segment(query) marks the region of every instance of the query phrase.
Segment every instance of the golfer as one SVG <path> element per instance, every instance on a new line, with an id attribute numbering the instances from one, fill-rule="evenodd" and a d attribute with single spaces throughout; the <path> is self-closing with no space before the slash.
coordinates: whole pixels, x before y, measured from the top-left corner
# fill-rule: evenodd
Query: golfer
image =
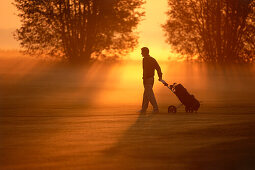
<path id="1" fill-rule="evenodd" d="M 160 82 L 161 79 L 162 81 L 162 74 L 161 69 L 159 65 L 155 59 L 149 55 L 149 50 L 146 46 L 141 49 L 141 53 L 143 57 L 143 78 L 144 92 L 143 97 L 142 108 L 140 111 L 140 113 L 145 113 L 148 107 L 149 102 L 152 104 L 154 113 L 158 113 L 159 111 L 159 109 L 156 100 L 153 90 L 154 78 L 154 73 L 156 68 Z"/>

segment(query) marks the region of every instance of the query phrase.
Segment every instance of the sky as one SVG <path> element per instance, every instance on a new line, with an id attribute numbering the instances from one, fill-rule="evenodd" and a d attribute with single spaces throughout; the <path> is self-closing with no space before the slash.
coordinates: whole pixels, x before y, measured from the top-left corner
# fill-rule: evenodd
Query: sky
<path id="1" fill-rule="evenodd" d="M 12 32 L 14 32 L 14 30 L 20 26 L 19 18 L 15 15 L 15 13 L 17 14 L 15 7 L 11 4 L 14 1 L 12 0 L 0 0 L 0 49 L 16 49 L 19 47 L 18 44 L 14 39 L 12 35 Z"/>
<path id="2" fill-rule="evenodd" d="M 130 54 L 131 58 L 137 58 L 141 57 L 140 50 L 141 48 L 145 46 L 149 48 L 150 50 L 150 55 L 156 58 L 163 59 L 168 59 L 172 55 L 174 55 L 170 53 L 170 47 L 165 41 L 164 33 L 162 28 L 161 25 L 165 23 L 167 19 L 166 13 L 167 9 L 167 0 L 147 0 L 145 5 L 144 6 L 146 14 L 145 15 L 144 19 L 138 26 L 137 30 L 139 33 L 140 38 L 139 39 L 139 44 L 137 48 Z"/>
<path id="3" fill-rule="evenodd" d="M 165 14 L 167 10 L 167 0 L 147 0 L 144 6 L 146 14 L 143 21 L 138 25 L 137 32 L 139 32 L 139 46 L 128 56 L 132 59 L 140 59 L 141 55 L 139 50 L 146 45 L 150 50 L 150 54 L 154 57 L 163 60 L 167 59 L 174 55 L 170 53 L 170 46 L 165 43 L 165 39 L 163 29 L 162 31 L 161 25 L 165 23 L 167 18 Z M 12 34 L 15 30 L 17 28 L 21 25 L 17 16 L 17 12 L 15 8 L 12 4 L 13 0 L 1 0 L 0 3 L 0 49 L 18 49 L 19 47 L 18 42 L 13 38 Z"/>

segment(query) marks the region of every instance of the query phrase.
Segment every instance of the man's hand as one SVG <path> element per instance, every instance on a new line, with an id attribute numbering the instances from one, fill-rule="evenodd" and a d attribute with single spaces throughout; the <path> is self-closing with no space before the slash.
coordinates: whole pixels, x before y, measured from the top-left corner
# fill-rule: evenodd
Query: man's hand
<path id="1" fill-rule="evenodd" d="M 158 77 L 160 78 L 157 80 L 161 81 L 162 79 L 162 77 Z"/>

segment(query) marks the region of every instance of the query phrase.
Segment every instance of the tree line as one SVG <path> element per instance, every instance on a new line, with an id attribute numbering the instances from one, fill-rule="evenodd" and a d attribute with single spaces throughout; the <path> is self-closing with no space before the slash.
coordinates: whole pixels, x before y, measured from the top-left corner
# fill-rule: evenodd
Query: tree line
<path id="1" fill-rule="evenodd" d="M 87 63 L 93 59 L 102 59 L 117 58 L 126 54 L 133 50 L 138 45 L 138 36 L 135 29 L 145 14 L 142 9 L 145 0 L 15 0 L 14 4 L 18 10 L 22 26 L 16 30 L 15 36 L 26 53 L 34 55 L 45 55 L 59 58 L 67 61 L 71 63 Z M 197 60 L 214 63 L 253 63 L 255 60 L 255 4 L 254 0 L 168 0 L 169 11 L 167 12 L 168 20 L 162 27 L 165 32 L 167 44 L 177 52 L 183 54 L 188 60 L 197 57 Z"/>

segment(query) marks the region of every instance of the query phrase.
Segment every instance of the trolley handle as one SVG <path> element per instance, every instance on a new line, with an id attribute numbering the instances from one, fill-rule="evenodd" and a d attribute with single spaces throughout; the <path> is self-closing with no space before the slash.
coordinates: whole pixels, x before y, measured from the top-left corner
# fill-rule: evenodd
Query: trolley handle
<path id="1" fill-rule="evenodd" d="M 168 86 L 168 82 L 167 84 L 164 80 L 159 80 L 165 85 L 163 86 Z"/>
<path id="2" fill-rule="evenodd" d="M 176 83 L 171 84 L 173 85 L 168 85 L 168 83 L 167 83 L 163 80 L 159 80 L 165 85 L 163 86 L 167 86 L 174 94 L 175 92 L 175 86 L 178 84 Z"/>

